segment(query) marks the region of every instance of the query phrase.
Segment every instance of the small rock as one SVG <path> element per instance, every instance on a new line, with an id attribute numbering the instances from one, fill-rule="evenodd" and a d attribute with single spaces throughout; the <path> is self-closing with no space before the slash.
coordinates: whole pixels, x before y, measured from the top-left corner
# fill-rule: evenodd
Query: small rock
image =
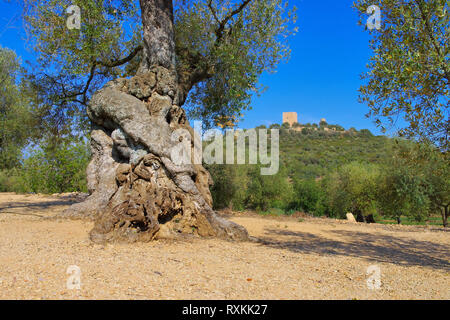
<path id="1" fill-rule="evenodd" d="M 354 223 L 356 223 L 356 220 L 352 213 L 347 213 L 346 215 L 347 221 Z"/>

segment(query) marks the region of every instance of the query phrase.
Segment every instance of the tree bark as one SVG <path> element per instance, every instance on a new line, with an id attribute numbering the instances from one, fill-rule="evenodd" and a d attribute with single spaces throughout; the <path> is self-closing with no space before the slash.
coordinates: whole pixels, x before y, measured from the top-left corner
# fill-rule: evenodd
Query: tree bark
<path id="1" fill-rule="evenodd" d="M 443 227 L 446 228 L 448 227 L 448 214 L 449 216 L 448 208 L 449 210 L 449 205 L 442 207 L 442 215 L 443 223 Z"/>
<path id="2" fill-rule="evenodd" d="M 141 12 L 143 26 L 144 48 L 144 57 L 142 67 L 147 70 L 151 66 L 157 65 L 169 69 L 175 69 L 175 48 L 173 24 L 174 17 L 173 10 L 173 4 L 171 0 L 140 0 Z"/>
<path id="3" fill-rule="evenodd" d="M 194 138 L 194 133 L 177 98 L 179 85 L 175 62 L 175 48 L 173 34 L 173 1 L 163 0 L 140 0 L 144 33 L 144 58 L 137 75 L 130 79 L 116 79 L 94 94 L 88 106 L 88 114 L 93 126 L 91 144 L 93 157 L 88 168 L 88 183 L 91 194 L 85 202 L 70 207 L 63 215 L 73 217 L 90 216 L 95 218 L 95 224 L 90 233 L 91 240 L 95 242 L 120 241 L 147 241 L 157 238 L 175 238 L 187 235 L 209 236 L 237 240 L 248 240 L 248 233 L 243 227 L 219 217 L 212 209 L 212 200 L 209 187 L 212 182 L 209 174 L 201 165 L 193 164 L 178 165 L 171 159 L 171 150 L 178 141 L 172 141 L 172 133 L 178 129 L 184 129 Z M 194 139 L 191 139 L 190 151 L 195 150 Z"/>

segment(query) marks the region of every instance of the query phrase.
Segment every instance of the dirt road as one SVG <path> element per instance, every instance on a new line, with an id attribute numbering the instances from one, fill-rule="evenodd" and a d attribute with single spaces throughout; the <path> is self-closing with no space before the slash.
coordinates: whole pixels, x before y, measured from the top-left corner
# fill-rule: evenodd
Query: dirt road
<path id="1" fill-rule="evenodd" d="M 233 216 L 232 220 L 245 226 L 251 235 L 259 239 L 260 243 L 235 243 L 212 239 L 194 239 L 187 241 L 156 241 L 151 243 L 95 245 L 88 240 L 88 233 L 92 226 L 92 222 L 64 220 L 47 220 L 42 218 L 55 215 L 72 202 L 68 195 L 43 196 L 2 193 L 0 197 L 0 299 L 450 299 L 450 233 L 435 227 L 407 227 L 355 224 L 328 219 L 265 218 L 252 215 Z M 67 289 L 67 268 L 73 265 L 80 268 L 81 289 Z M 367 283 L 368 278 L 374 279 L 380 270 L 379 290 L 376 281 Z M 370 265 L 374 273 L 368 275 L 367 270 Z"/>

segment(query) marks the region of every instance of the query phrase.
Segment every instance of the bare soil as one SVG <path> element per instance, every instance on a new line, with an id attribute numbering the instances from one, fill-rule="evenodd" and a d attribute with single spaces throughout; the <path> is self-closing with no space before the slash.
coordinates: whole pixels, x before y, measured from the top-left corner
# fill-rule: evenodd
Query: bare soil
<path id="1" fill-rule="evenodd" d="M 230 219 L 244 226 L 258 242 L 231 242 L 214 239 L 189 239 L 185 241 L 157 241 L 149 243 L 94 245 L 87 237 L 94 223 L 87 221 L 50 219 L 77 199 L 71 194 L 47 196 L 41 195 L 18 195 L 11 193 L 0 193 L 0 299 L 450 299 L 450 233 L 440 227 L 430 227 L 371 225 L 328 219 L 318 219 L 305 217 L 275 218 L 242 213 L 229 215 Z M 68 289 L 66 284 L 68 278 L 67 267 L 75 265 L 81 269 L 81 289 Z M 371 290 L 367 284 L 367 267 L 377 265 L 381 272 L 381 288 Z"/>

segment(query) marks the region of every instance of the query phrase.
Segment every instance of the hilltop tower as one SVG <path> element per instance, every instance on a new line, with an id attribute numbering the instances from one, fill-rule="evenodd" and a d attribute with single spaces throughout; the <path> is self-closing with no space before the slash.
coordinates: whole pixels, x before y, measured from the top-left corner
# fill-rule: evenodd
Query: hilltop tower
<path id="1" fill-rule="evenodd" d="M 283 119 L 282 123 L 286 123 L 287 122 L 292 128 L 292 125 L 298 121 L 297 113 L 295 112 L 283 112 Z"/>

